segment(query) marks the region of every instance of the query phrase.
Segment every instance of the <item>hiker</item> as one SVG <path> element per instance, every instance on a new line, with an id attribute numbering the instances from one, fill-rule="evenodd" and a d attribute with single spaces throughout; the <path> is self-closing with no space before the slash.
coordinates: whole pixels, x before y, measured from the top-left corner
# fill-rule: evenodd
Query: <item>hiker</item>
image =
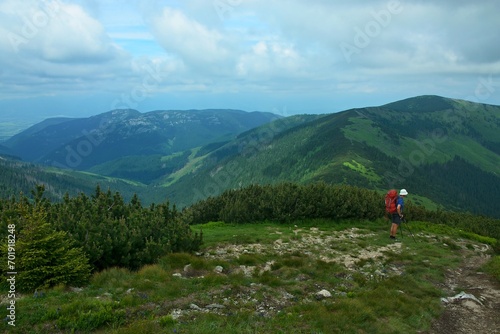
<path id="1" fill-rule="evenodd" d="M 398 227 L 399 227 L 401 223 L 403 218 L 404 200 L 404 196 L 408 196 L 408 192 L 404 189 L 401 189 L 397 198 L 396 205 L 396 212 L 392 212 L 392 223 L 390 233 L 390 238 L 394 240 L 396 238 Z"/>

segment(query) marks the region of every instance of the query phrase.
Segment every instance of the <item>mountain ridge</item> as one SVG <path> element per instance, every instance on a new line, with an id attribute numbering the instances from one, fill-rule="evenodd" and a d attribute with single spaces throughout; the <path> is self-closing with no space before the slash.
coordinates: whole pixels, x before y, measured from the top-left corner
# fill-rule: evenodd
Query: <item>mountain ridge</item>
<path id="1" fill-rule="evenodd" d="M 273 184 L 283 182 L 294 182 L 301 184 L 319 182 L 348 184 L 383 191 L 388 188 L 409 188 L 411 196 L 418 204 L 500 217 L 499 209 L 480 200 L 483 196 L 495 200 L 500 199 L 500 169 L 500 106 L 482 104 L 436 96 L 420 96 L 374 107 L 355 108 L 331 114 L 319 115 L 297 115 L 278 118 L 230 136 L 212 137 L 213 141 L 201 140 L 199 145 L 186 148 L 177 143 L 178 151 L 160 150 L 153 145 L 168 145 L 170 138 L 155 141 L 151 146 L 141 142 L 118 146 L 114 151 L 92 152 L 94 164 L 83 165 L 85 171 L 112 178 L 127 179 L 141 186 L 137 190 L 148 198 L 146 202 L 166 199 L 183 207 L 211 196 L 215 196 L 228 189 L 234 189 L 253 184 Z M 181 123 L 187 135 L 193 134 L 193 122 Z M 151 113 L 148 117 L 165 117 L 162 110 Z M 151 151 L 138 154 L 132 144 L 138 145 L 138 149 Z M 119 150 L 128 150 L 117 157 L 111 156 Z M 119 131 L 128 131 L 132 128 L 125 127 Z M 107 158 L 99 161 L 99 154 Z"/>
<path id="2" fill-rule="evenodd" d="M 250 113 L 229 109 L 220 110 L 214 109 L 181 111 L 158 110 L 142 114 L 136 110 L 128 109 L 126 110 L 114 110 L 87 118 L 62 120 L 58 122 L 48 120 L 33 126 L 3 143 L 8 148 L 26 161 L 61 167 L 84 170 L 93 166 L 122 156 L 160 154 L 166 155 L 199 146 L 221 138 L 231 138 L 241 132 L 260 125 L 281 116 L 270 113 L 256 112 Z"/>
<path id="3" fill-rule="evenodd" d="M 204 197 L 215 196 L 225 188 L 236 188 L 254 183 L 264 184 L 291 181 L 301 183 L 319 182 L 336 183 L 345 183 L 368 188 L 382 190 L 391 187 L 401 188 L 410 186 L 419 191 L 412 194 L 427 197 L 448 208 L 459 209 L 467 208 L 477 213 L 500 214 L 496 209 L 486 208 L 465 189 L 457 187 L 462 171 L 473 174 L 467 178 L 476 181 L 474 189 L 497 198 L 500 191 L 499 173 L 500 157 L 496 152 L 500 144 L 498 133 L 500 114 L 500 107 L 472 104 L 464 107 L 463 102 L 437 97 L 442 103 L 432 110 L 427 103 L 411 112 L 400 113 L 390 104 L 391 108 L 379 107 L 358 108 L 324 116 L 257 141 L 259 129 L 253 130 L 209 154 L 196 172 L 167 187 L 168 197 L 191 203 Z M 446 185 L 439 180 L 439 173 L 454 175 L 457 179 L 450 188 L 465 195 L 448 194 Z M 192 197 L 179 198 L 182 189 L 193 189 Z M 471 209 L 467 201 L 474 202 L 482 208 Z M 440 193 L 427 186 L 431 184 L 439 185 Z M 425 180 L 428 190 L 423 186 L 416 179 Z M 415 103 L 422 99 L 416 98 L 405 102 Z M 431 165 L 436 171 L 428 170 Z"/>

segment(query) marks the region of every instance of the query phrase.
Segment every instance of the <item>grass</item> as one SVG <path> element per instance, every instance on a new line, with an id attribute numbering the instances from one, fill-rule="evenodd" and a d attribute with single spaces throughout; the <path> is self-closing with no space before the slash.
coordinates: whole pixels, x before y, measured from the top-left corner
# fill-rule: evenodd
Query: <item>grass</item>
<path id="1" fill-rule="evenodd" d="M 344 162 L 343 165 L 359 173 L 368 179 L 368 180 L 376 182 L 381 180 L 381 177 L 374 172 L 372 168 L 368 168 L 361 163 L 353 159 L 351 162 Z"/>
<path id="2" fill-rule="evenodd" d="M 485 265 L 483 269 L 488 273 L 492 275 L 498 280 L 500 281 L 500 256 L 495 256 L 494 258 Z"/>
<path id="3" fill-rule="evenodd" d="M 200 161 L 204 160 L 204 156 L 196 157 L 197 154 L 201 147 L 196 147 L 198 148 L 191 149 L 191 153 L 188 158 L 188 162 L 180 169 L 169 175 L 166 179 L 162 181 L 162 187 L 167 187 L 173 184 L 181 178 L 191 172 L 195 171 L 199 166 Z"/>
<path id="4" fill-rule="evenodd" d="M 80 290 L 70 289 L 62 286 L 46 291 L 42 297 L 24 296 L 16 302 L 16 327 L 8 328 L 11 333 L 216 333 L 417 333 L 428 329 L 432 320 L 443 310 L 440 301 L 443 293 L 436 286 L 444 282 L 445 272 L 459 265 L 464 252 L 475 253 L 479 242 L 492 241 L 481 237 L 423 223 L 411 223 L 416 242 L 406 234 L 401 244 L 390 243 L 388 239 L 389 226 L 385 221 L 367 222 L 309 220 L 287 224 L 266 223 L 247 225 L 236 225 L 213 223 L 192 227 L 203 230 L 205 241 L 201 254 L 171 254 L 160 259 L 157 264 L 146 266 L 135 272 L 114 267 L 95 274 L 89 285 Z M 500 279 L 500 262 L 497 256 L 485 269 Z M 330 291 L 332 297 L 321 297 L 317 293 L 322 290 Z M 340 260 L 348 257 L 354 261 L 348 266 Z"/>
<path id="5" fill-rule="evenodd" d="M 467 160 L 474 165 L 481 166 L 480 168 L 491 173 L 496 173 L 498 170 L 498 156 L 494 153 L 472 139 L 465 136 L 455 136 L 438 145 L 441 151 L 447 152 L 451 156 L 455 155 Z"/>

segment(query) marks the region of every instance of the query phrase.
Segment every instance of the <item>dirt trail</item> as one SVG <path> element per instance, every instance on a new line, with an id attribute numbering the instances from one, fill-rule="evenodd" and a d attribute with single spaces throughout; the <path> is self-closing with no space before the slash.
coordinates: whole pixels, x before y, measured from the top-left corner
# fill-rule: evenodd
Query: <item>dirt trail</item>
<path id="1" fill-rule="evenodd" d="M 445 306 L 445 310 L 441 317 L 434 322 L 428 334 L 487 334 L 500 333 L 500 283 L 484 273 L 477 271 L 488 260 L 488 256 L 478 256 L 476 255 L 465 259 L 463 264 L 457 270 L 449 272 L 443 289 L 447 292 L 449 297 L 457 296 L 459 292 L 463 291 L 465 298 L 449 298 L 448 301 L 444 301 Z"/>

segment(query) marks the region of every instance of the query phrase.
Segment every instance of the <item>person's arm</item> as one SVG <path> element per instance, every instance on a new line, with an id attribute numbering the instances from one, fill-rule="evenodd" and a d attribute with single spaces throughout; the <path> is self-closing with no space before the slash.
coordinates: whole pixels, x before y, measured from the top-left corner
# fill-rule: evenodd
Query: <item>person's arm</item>
<path id="1" fill-rule="evenodd" d="M 398 203 L 397 206 L 397 212 L 400 217 L 402 217 L 403 213 L 402 215 L 401 207 L 402 208 L 401 204 Z"/>

